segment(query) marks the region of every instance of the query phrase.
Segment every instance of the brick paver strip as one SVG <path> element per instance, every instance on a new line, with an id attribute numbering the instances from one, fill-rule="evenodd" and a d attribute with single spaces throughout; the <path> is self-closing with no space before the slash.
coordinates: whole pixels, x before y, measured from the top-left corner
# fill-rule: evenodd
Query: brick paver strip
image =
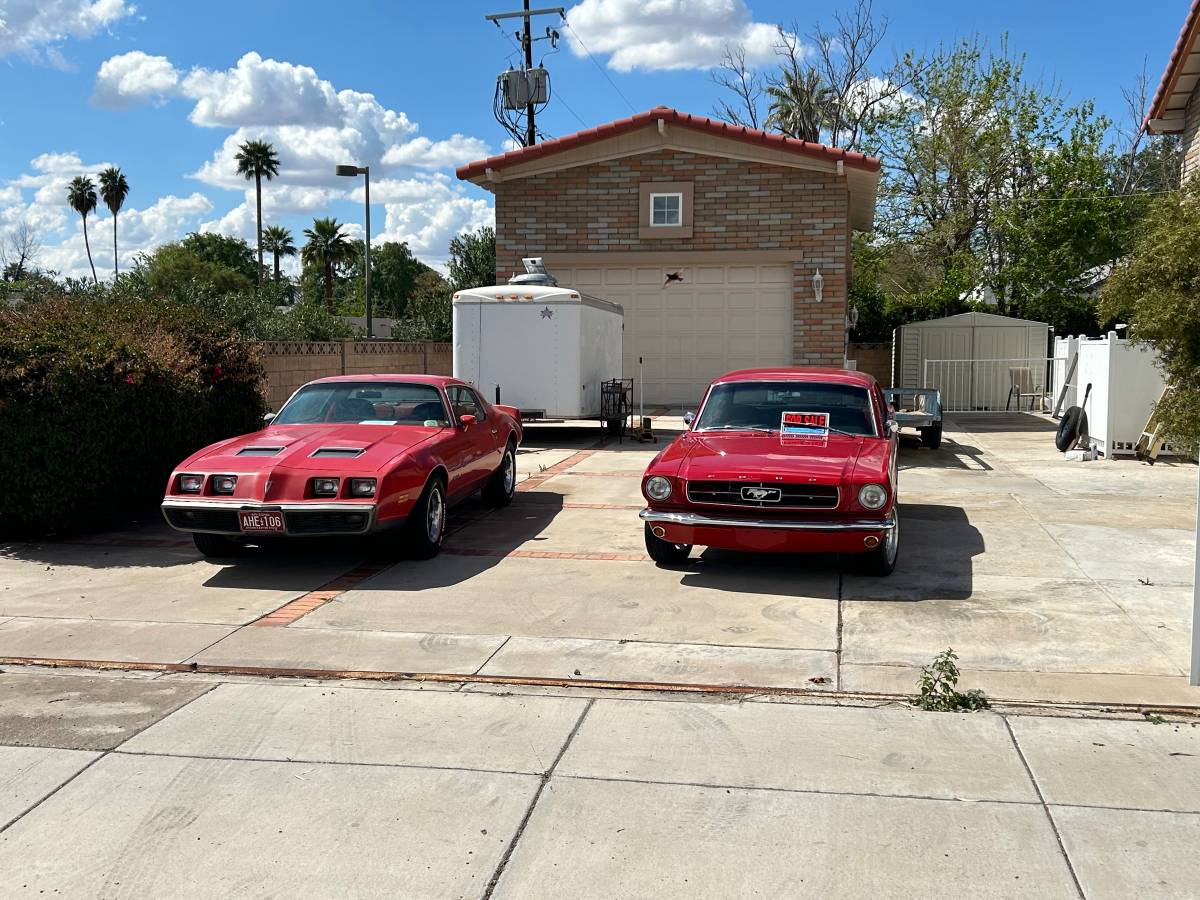
<path id="1" fill-rule="evenodd" d="M 391 566 L 392 562 L 366 562 L 333 579 L 318 589 L 307 593 L 250 623 L 251 626 L 268 627 L 281 627 L 289 625 L 311 612 L 359 585 L 364 581 L 382 572 Z"/>
<path id="2" fill-rule="evenodd" d="M 524 481 L 520 482 L 515 488 L 519 491 L 526 491 L 534 489 L 550 478 L 562 473 L 593 455 L 597 451 L 594 449 L 586 449 L 576 453 L 564 460 L 545 469 L 538 473 L 532 475 Z"/>

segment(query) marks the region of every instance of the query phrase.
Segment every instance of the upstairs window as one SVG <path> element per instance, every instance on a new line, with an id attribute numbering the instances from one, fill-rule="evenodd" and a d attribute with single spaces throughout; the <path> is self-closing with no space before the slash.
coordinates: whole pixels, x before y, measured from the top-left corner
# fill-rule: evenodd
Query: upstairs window
<path id="1" fill-rule="evenodd" d="M 682 220 L 683 198 L 682 193 L 652 193 L 650 197 L 651 203 L 651 211 L 650 226 L 655 227 L 679 227 L 683 224 Z"/>

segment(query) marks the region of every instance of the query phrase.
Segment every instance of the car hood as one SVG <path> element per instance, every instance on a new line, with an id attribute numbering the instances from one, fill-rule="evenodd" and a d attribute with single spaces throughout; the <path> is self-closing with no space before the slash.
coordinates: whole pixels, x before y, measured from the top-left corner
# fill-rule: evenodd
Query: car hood
<path id="1" fill-rule="evenodd" d="M 431 439 L 443 429 L 438 427 L 362 425 L 358 424 L 318 424 L 274 426 L 207 447 L 188 459 L 180 468 L 191 466 L 231 473 L 247 473 L 280 467 L 313 471 L 371 471 L 381 469 L 401 454 Z M 355 450 L 357 454 L 320 455 L 323 450 Z M 274 454 L 267 451 L 278 447 Z"/>
<path id="2" fill-rule="evenodd" d="M 794 478 L 826 484 L 838 484 L 847 479 L 853 469 L 863 446 L 864 438 L 830 434 L 826 439 L 806 440 L 782 438 L 780 434 L 731 432 L 689 434 L 683 439 L 687 444 L 677 475 L 687 480 L 755 478 L 761 476 L 790 480 Z"/>

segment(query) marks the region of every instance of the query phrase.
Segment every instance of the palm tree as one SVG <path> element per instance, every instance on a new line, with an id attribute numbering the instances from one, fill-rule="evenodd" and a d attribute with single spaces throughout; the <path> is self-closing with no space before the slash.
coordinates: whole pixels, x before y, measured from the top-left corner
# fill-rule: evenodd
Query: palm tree
<path id="1" fill-rule="evenodd" d="M 98 284 L 95 268 L 90 251 L 90 246 L 87 230 L 87 217 L 89 213 L 94 212 L 97 206 L 97 194 L 92 180 L 88 177 L 80 175 L 74 178 L 68 186 L 67 195 L 67 201 L 71 208 L 80 214 L 83 220 L 83 232 L 88 258 L 93 274 L 94 283 Z"/>
<path id="2" fill-rule="evenodd" d="M 244 176 L 246 180 L 254 179 L 256 189 L 257 227 L 258 282 L 261 283 L 263 265 L 262 218 L 262 202 L 261 183 L 263 176 L 269 181 L 279 173 L 279 159 L 272 145 L 261 140 L 251 140 L 241 144 L 235 158 L 237 165 L 237 173 Z"/>
<path id="3" fill-rule="evenodd" d="M 353 254 L 353 246 L 342 231 L 343 226 L 333 218 L 314 218 L 313 226 L 304 230 L 304 235 L 307 241 L 301 251 L 301 257 L 304 262 L 320 263 L 324 270 L 324 295 L 327 308 L 332 311 L 333 266 L 337 263 L 343 261 Z"/>
<path id="4" fill-rule="evenodd" d="M 285 256 L 295 256 L 297 251 L 292 234 L 287 228 L 277 225 L 266 227 L 263 232 L 263 245 L 265 249 L 273 254 L 274 272 L 274 279 L 277 284 L 280 280 L 281 275 L 280 268 L 280 257 Z"/>
<path id="5" fill-rule="evenodd" d="M 100 197 L 111 212 L 113 218 L 114 283 L 118 274 L 117 225 L 117 218 L 130 189 L 126 178 L 119 168 L 110 166 L 99 173 L 98 177 Z"/>
<path id="6" fill-rule="evenodd" d="M 765 123 L 768 128 L 774 128 L 782 133 L 805 141 L 816 142 L 820 140 L 822 128 L 829 121 L 833 103 L 833 96 L 817 70 L 810 68 L 802 71 L 796 70 L 786 72 L 781 80 L 766 87 L 766 93 L 771 99 L 768 114 Z"/>

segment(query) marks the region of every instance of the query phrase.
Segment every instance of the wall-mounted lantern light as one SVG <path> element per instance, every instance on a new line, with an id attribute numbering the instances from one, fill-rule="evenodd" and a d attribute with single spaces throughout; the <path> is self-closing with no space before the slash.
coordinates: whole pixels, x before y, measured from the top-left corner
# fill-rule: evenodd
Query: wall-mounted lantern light
<path id="1" fill-rule="evenodd" d="M 823 287 L 824 279 L 818 268 L 814 270 L 812 281 L 815 300 L 818 303 L 822 302 L 823 294 Z"/>

